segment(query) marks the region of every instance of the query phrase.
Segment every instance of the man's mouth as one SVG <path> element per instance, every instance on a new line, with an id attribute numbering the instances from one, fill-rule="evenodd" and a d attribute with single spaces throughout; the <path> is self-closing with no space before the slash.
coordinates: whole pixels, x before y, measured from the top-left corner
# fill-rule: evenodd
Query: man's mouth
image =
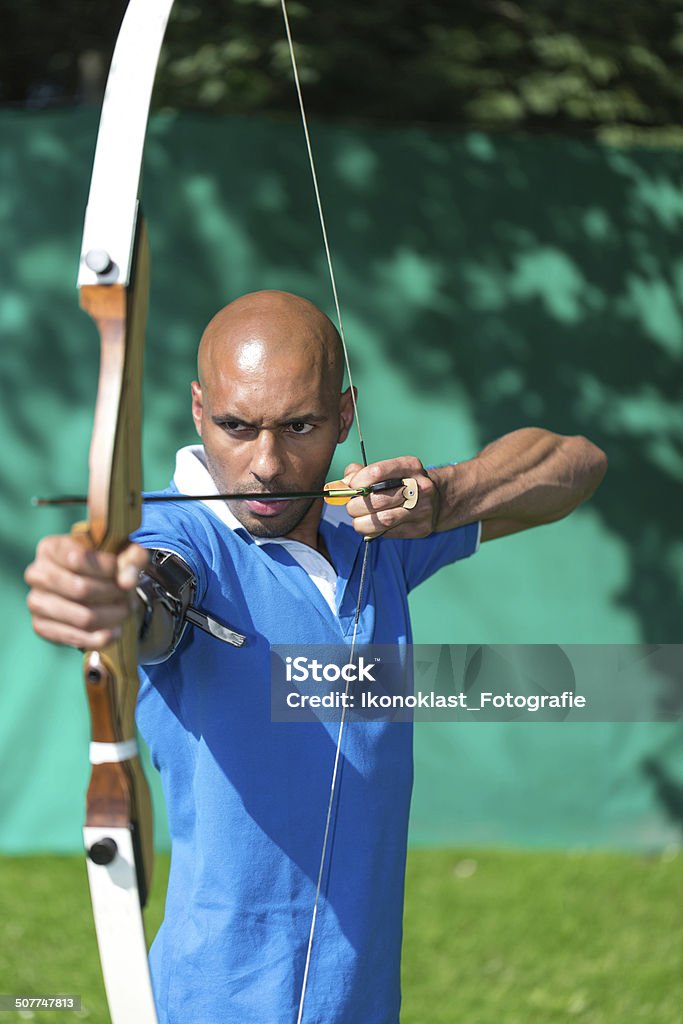
<path id="1" fill-rule="evenodd" d="M 278 515 L 285 511 L 292 503 L 292 499 L 272 500 L 265 499 L 261 500 L 249 500 L 244 502 L 244 505 L 249 512 L 256 515 L 269 517 Z"/>

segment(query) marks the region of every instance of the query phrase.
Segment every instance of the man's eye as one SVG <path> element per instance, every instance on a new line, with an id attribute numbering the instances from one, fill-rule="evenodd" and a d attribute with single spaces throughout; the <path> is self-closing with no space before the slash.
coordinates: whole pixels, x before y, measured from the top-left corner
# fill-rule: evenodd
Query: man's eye
<path id="1" fill-rule="evenodd" d="M 302 421 L 297 421 L 288 425 L 291 431 L 297 434 L 307 434 L 313 429 L 313 425 Z"/>
<path id="2" fill-rule="evenodd" d="M 229 420 L 227 421 L 223 421 L 222 426 L 223 428 L 233 434 L 245 433 L 254 429 L 246 424 L 236 421 Z"/>

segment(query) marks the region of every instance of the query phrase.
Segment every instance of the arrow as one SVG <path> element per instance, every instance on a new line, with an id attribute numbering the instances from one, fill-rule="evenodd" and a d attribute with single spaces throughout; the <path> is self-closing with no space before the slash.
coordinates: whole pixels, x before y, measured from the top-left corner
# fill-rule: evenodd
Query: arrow
<path id="1" fill-rule="evenodd" d="M 418 490 L 416 482 L 413 478 L 395 478 L 360 488 L 351 488 L 344 486 L 343 481 L 335 481 L 325 485 L 323 491 L 283 492 L 242 492 L 195 495 L 168 493 L 156 494 L 152 493 L 142 494 L 141 499 L 143 503 L 205 501 L 223 500 L 280 501 L 300 499 L 322 499 L 331 504 L 346 504 L 351 498 L 396 489 L 403 487 L 404 508 L 413 508 L 417 502 Z M 39 507 L 86 504 L 88 499 L 84 496 L 65 495 L 52 498 L 35 497 L 31 499 L 32 506 Z"/>

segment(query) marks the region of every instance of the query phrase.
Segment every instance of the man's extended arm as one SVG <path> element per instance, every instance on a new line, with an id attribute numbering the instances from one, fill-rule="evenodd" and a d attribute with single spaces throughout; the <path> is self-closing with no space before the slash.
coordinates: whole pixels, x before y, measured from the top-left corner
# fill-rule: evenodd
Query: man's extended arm
<path id="1" fill-rule="evenodd" d="M 601 449 L 582 436 L 561 436 L 540 428 L 530 427 L 512 432 L 489 444 L 473 459 L 455 465 L 428 471 L 438 491 L 438 511 L 435 530 L 442 531 L 475 521 L 482 521 L 482 542 L 562 519 L 589 497 L 599 485 L 607 469 L 607 457 Z"/>
<path id="2" fill-rule="evenodd" d="M 420 495 L 416 509 L 403 509 L 400 495 L 373 494 L 352 499 L 347 507 L 357 531 L 369 537 L 387 534 L 396 538 L 418 538 L 478 521 L 482 521 L 482 540 L 489 540 L 562 519 L 595 492 L 606 471 L 608 458 L 597 446 L 582 436 L 562 436 L 541 428 L 531 427 L 512 432 L 489 444 L 475 458 L 456 464 L 427 470 L 414 455 L 391 459 L 363 467 L 355 463 L 347 467 L 344 478 L 349 487 L 365 487 L 386 478 L 409 477 L 416 479 Z"/>

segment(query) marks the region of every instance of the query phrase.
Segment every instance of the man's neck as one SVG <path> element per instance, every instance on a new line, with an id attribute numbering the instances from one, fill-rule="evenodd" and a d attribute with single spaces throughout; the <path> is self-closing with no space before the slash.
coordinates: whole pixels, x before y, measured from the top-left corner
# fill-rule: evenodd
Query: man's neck
<path id="1" fill-rule="evenodd" d="M 321 513 L 315 509 L 318 502 L 314 502 L 304 519 L 289 533 L 283 539 L 296 541 L 309 547 L 323 555 L 329 563 L 333 564 L 320 529 Z"/>

